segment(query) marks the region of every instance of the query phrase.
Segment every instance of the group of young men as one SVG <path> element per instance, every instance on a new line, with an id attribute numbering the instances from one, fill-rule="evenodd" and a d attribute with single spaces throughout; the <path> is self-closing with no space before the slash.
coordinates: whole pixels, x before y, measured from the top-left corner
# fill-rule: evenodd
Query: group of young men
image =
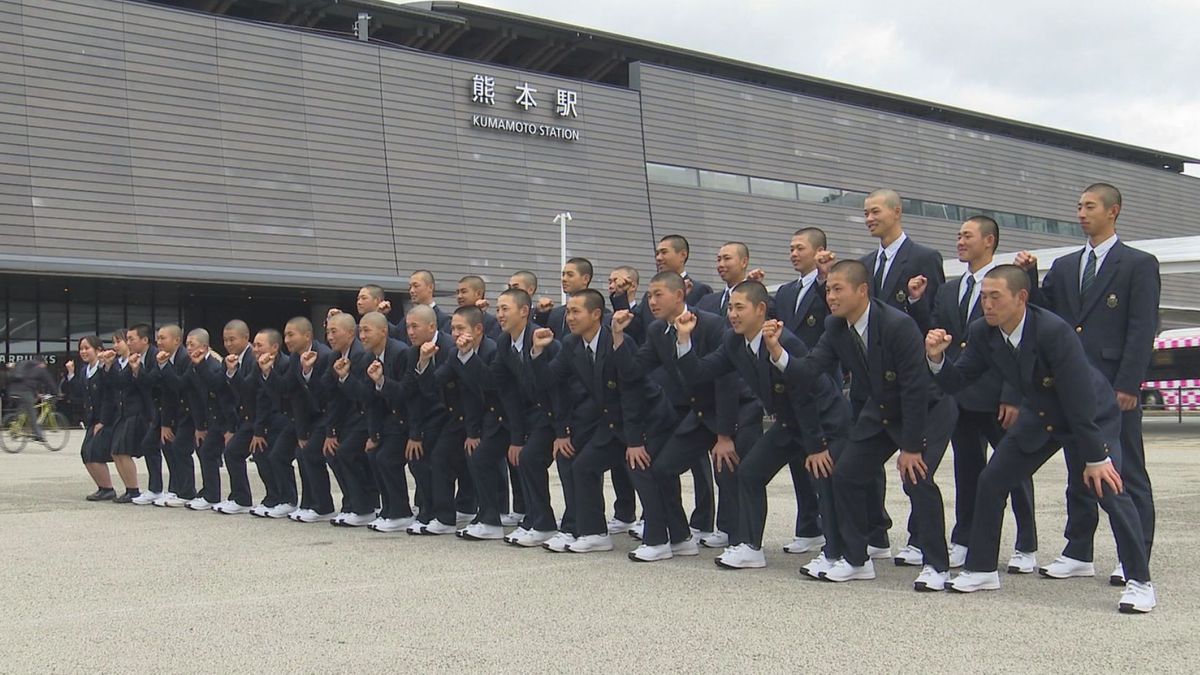
<path id="1" fill-rule="evenodd" d="M 365 285 L 357 295 L 356 314 L 330 309 L 321 335 L 305 316 L 252 335 L 245 321 L 230 321 L 223 330 L 224 358 L 213 352 L 207 330 L 162 326 L 152 346 L 148 326 L 135 326 L 110 350 L 81 346 L 88 383 L 99 373 L 90 428 L 117 425 L 110 443 L 127 490 L 116 500 L 414 534 L 443 535 L 572 553 L 611 551 L 615 536 L 627 532 L 642 543 L 627 556 L 640 563 L 697 555 L 701 547 L 724 549 L 715 562 L 728 569 L 762 568 L 768 483 L 787 466 L 798 503 L 795 536 L 785 552 L 814 554 L 801 573 L 831 582 L 873 579 L 879 558 L 918 568 L 916 591 L 998 589 L 999 532 L 1010 497 L 1018 530 L 1007 572 L 1059 579 L 1094 576 L 1093 541 L 1100 507 L 1110 517 L 1120 562 L 1109 581 L 1124 588 L 1118 609 L 1143 614 L 1156 605 L 1148 564 L 1155 515 L 1141 436 L 1140 382 L 1148 365 L 1157 320 L 1159 285 L 1157 260 L 1118 241 L 1115 230 L 1122 199 L 1114 186 L 1096 183 L 1083 191 L 1077 211 L 1088 244 L 1056 261 L 1039 285 L 1036 258 L 1021 252 L 1012 266 L 994 263 L 1000 227 L 986 215 L 966 219 L 957 235 L 957 251 L 968 272 L 946 283 L 940 254 L 903 233 L 901 198 L 892 190 L 876 190 L 865 201 L 865 222 L 880 249 L 857 260 L 839 260 L 818 228 L 799 229 L 789 243 L 796 276 L 770 296 L 743 243 L 721 246 L 716 268 L 726 287 L 715 291 L 686 273 L 690 247 L 683 236 L 665 236 L 656 247 L 656 272 L 643 293 L 636 269 L 620 266 L 609 275 L 608 297 L 591 288 L 594 268 L 584 257 L 568 260 L 562 272 L 563 305 L 538 296 L 534 274 L 514 273 L 492 309 L 480 276 L 460 279 L 453 313 L 435 303 L 433 276 L 422 270 L 410 278 L 411 307 L 401 320 L 379 286 Z M 1068 467 L 1066 549 L 1054 562 L 1039 568 L 1031 475 L 1061 448 Z M 911 503 L 906 543 L 892 553 L 884 466 L 896 453 L 900 482 Z M 934 476 L 950 443 L 954 443 L 955 523 L 947 542 L 942 495 Z M 89 499 L 115 498 L 102 456 L 85 448 L 85 460 L 99 488 Z M 141 493 L 128 457 L 145 455 L 151 485 Z M 564 510 L 555 513 L 549 479 L 552 464 L 559 472 Z M 689 516 L 681 497 L 681 476 L 692 474 L 695 506 Z M 266 492 L 254 503 L 246 462 L 253 461 Z M 616 495 L 611 518 L 606 516 L 605 473 Z M 330 472 L 343 494 L 340 509 L 332 499 Z M 201 483 L 195 484 L 192 454 L 199 458 Z M 164 486 L 159 452 L 170 470 Z M 230 485 L 222 494 L 222 463 Z"/>

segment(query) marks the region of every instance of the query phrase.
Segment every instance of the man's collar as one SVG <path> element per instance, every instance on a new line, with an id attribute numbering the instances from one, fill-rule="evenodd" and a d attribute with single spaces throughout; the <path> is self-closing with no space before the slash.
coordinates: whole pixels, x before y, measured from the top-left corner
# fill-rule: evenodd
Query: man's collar
<path id="1" fill-rule="evenodd" d="M 682 314 L 691 311 L 685 302 L 681 312 L 673 319 L 665 322 L 666 326 L 664 330 L 664 334 L 669 332 L 674 327 L 675 323 Z M 698 321 L 698 315 L 697 318 Z"/>
<path id="2" fill-rule="evenodd" d="M 871 310 L 871 306 L 869 302 L 867 307 L 860 317 L 851 324 L 849 325 L 861 335 L 865 335 L 869 321 Z"/>
<path id="3" fill-rule="evenodd" d="M 816 279 L 819 274 L 819 269 L 815 268 L 807 274 L 802 274 L 798 277 L 800 284 L 804 287 L 810 286 Z"/>
<path id="4" fill-rule="evenodd" d="M 752 338 L 744 342 L 749 346 L 756 356 L 759 354 L 763 337 L 764 336 L 761 327 L 757 334 Z"/>
<path id="5" fill-rule="evenodd" d="M 1088 251 L 1095 251 L 1096 257 L 1103 257 L 1114 247 L 1118 240 L 1117 234 L 1114 232 L 1112 235 L 1098 245 L 1093 247 L 1090 241 L 1085 245 L 1085 257 Z"/>
<path id="6" fill-rule="evenodd" d="M 1001 334 L 1008 343 L 1014 346 L 1020 346 L 1025 326 L 1029 315 L 1029 309 L 1026 307 L 1020 321 L 1011 333 L 1007 334 L 1000 328 Z"/>
<path id="7" fill-rule="evenodd" d="M 900 248 L 907 239 L 907 234 L 902 231 L 898 238 L 885 248 L 882 244 L 882 240 L 880 243 L 880 250 L 885 252 L 889 261 L 893 259 Z"/>

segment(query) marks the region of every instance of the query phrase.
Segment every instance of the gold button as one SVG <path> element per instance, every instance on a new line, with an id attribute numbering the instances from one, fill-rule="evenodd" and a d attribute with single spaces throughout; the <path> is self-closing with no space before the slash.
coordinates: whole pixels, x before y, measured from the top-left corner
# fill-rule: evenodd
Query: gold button
<path id="1" fill-rule="evenodd" d="M 1077 333 L 1081 333 L 1083 329 L 1082 326 L 1076 326 L 1075 330 L 1076 330 Z"/>
<path id="2" fill-rule="evenodd" d="M 697 417 L 701 419 L 704 417 L 704 413 L 701 411 L 697 411 Z"/>
<path id="3" fill-rule="evenodd" d="M 960 343 L 960 349 L 962 349 L 966 348 L 968 342 L 964 341 Z"/>
<path id="4" fill-rule="evenodd" d="M 882 424 L 886 426 L 889 425 L 889 420 L 885 419 L 883 421 L 882 419 Z"/>
<path id="5" fill-rule="evenodd" d="M 1048 432 L 1052 432 L 1054 431 L 1054 427 L 1051 425 L 1047 425 L 1044 429 Z"/>
<path id="6" fill-rule="evenodd" d="M 1045 417 L 1045 412 L 1043 411 L 1039 411 L 1038 413 L 1039 417 Z"/>
<path id="7" fill-rule="evenodd" d="M 612 423 L 611 423 L 608 425 L 610 429 L 615 428 L 615 425 Z"/>

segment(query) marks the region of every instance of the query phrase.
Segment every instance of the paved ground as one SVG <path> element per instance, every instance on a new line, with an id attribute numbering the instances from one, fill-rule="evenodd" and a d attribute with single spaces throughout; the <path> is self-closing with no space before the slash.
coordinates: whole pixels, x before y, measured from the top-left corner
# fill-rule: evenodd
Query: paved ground
<path id="1" fill-rule="evenodd" d="M 1199 658 L 1200 580 L 1187 570 L 1200 549 L 1195 536 L 1200 510 L 1200 423 L 1150 422 L 1150 460 L 1159 511 L 1154 566 L 1160 605 L 1150 616 L 1123 616 L 1115 611 L 1119 592 L 1104 579 L 1061 581 L 1004 576 L 1000 593 L 919 595 L 910 589 L 915 572 L 883 564 L 877 581 L 836 585 L 799 578 L 801 558 L 783 554 L 795 508 L 786 471 L 773 484 L 767 544 L 769 568 L 735 573 L 714 567 L 715 552 L 645 566 L 625 560 L 635 542 L 624 537 L 612 554 L 571 555 L 460 541 L 452 537 L 415 537 L 169 509 L 85 503 L 81 496 L 92 490 L 73 447 L 54 455 L 38 447 L 0 458 L 0 608 L 0 671 L 309 672 L 341 670 L 492 671 L 794 671 L 804 668 L 851 671 L 1179 671 L 1196 671 Z M 1061 546 L 1063 469 L 1053 460 L 1037 477 L 1042 558 L 1049 561 Z M 1097 546 L 1097 569 L 1107 574 L 1116 560 L 1110 533 L 1103 523 Z M 890 489 L 890 509 L 899 523 L 908 512 L 899 489 Z M 949 496 L 952 470 L 946 465 L 940 473 Z"/>

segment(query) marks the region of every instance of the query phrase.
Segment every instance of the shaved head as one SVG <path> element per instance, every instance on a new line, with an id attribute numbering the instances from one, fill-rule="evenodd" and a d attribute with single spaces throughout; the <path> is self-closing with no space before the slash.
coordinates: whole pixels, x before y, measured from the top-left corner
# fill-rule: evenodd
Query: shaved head
<path id="1" fill-rule="evenodd" d="M 884 206 L 890 209 L 898 209 L 902 207 L 901 197 L 898 192 L 892 189 L 885 188 L 874 190 L 868 195 L 866 199 L 881 199 Z"/>
<path id="2" fill-rule="evenodd" d="M 365 314 L 360 320 L 361 324 L 369 325 L 387 332 L 389 328 L 389 323 L 386 317 L 381 313 L 376 311 Z"/>
<path id="3" fill-rule="evenodd" d="M 238 335 L 248 339 L 250 337 L 250 333 L 247 323 L 239 319 L 234 319 L 225 324 L 223 331 L 233 331 Z"/>
<path id="4" fill-rule="evenodd" d="M 437 319 L 435 311 L 430 307 L 426 305 L 416 305 L 409 310 L 407 316 L 420 322 L 426 324 L 436 323 Z"/>
<path id="5" fill-rule="evenodd" d="M 201 346 L 206 347 L 210 347 L 210 336 L 208 330 L 201 328 L 190 330 L 187 337 L 190 340 Z"/>
<path id="6" fill-rule="evenodd" d="M 330 317 L 328 321 L 328 325 L 333 326 L 337 326 L 342 329 L 347 330 L 353 330 L 356 328 L 357 324 L 353 316 L 347 313 L 343 312 Z"/>

